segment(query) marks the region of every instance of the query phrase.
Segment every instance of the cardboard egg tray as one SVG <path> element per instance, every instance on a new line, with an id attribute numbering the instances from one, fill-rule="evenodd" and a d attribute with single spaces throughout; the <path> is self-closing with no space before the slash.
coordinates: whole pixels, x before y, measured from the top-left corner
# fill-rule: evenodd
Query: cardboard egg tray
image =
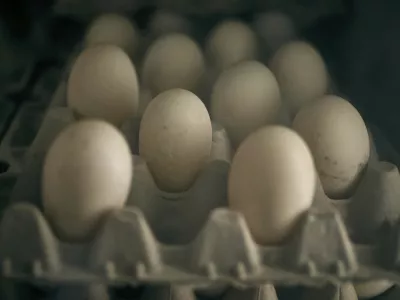
<path id="1" fill-rule="evenodd" d="M 26 295 L 16 282 L 28 283 L 43 290 L 47 299 L 123 299 L 118 292 L 121 286 L 132 286 L 128 299 L 153 300 L 213 299 L 234 300 L 278 300 L 275 287 L 303 286 L 316 289 L 328 285 L 319 296 L 304 297 L 297 294 L 287 299 L 354 299 L 342 295 L 348 281 L 361 282 L 377 279 L 387 279 L 400 285 L 399 261 L 400 229 L 396 212 L 400 210 L 396 202 L 400 195 L 400 177 L 393 164 L 379 162 L 375 155 L 354 198 L 364 198 L 379 206 L 371 206 L 366 216 L 356 216 L 350 199 L 333 201 L 328 199 L 319 187 L 313 206 L 300 222 L 292 237 L 284 245 L 271 247 L 257 245 L 253 240 L 243 217 L 227 208 L 226 183 L 229 167 L 229 142 L 223 129 L 214 124 L 212 159 L 191 190 L 184 194 L 163 193 L 156 188 L 143 161 L 136 155 L 134 161 L 135 173 L 132 184 L 132 191 L 125 208 L 110 216 L 92 241 L 81 244 L 70 244 L 59 240 L 43 214 L 40 196 L 40 175 L 45 154 L 52 141 L 59 132 L 74 120 L 73 114 L 66 106 L 66 80 L 71 64 L 64 71 L 52 69 L 45 73 L 33 89 L 32 98 L 23 104 L 0 145 L 0 160 L 10 165 L 6 173 L 0 174 L 0 209 L 7 206 L 0 221 L 0 278 L 0 299 L 11 299 L 26 299 Z M 381 159 L 400 165 L 400 158 L 376 127 L 369 127 L 375 141 L 376 151 Z M 399 299 L 398 288 L 384 299 Z M 128 127 L 125 133 L 129 139 L 135 132 Z M 375 227 L 358 225 L 367 223 L 371 218 Z M 380 239 L 370 238 L 373 231 Z M 377 227 L 384 229 L 377 234 Z M 353 218 L 360 221 L 354 225 Z"/>
<path id="2" fill-rule="evenodd" d="M 124 285 L 145 287 L 137 299 L 198 299 L 194 291 L 219 299 L 252 299 L 256 300 L 277 299 L 274 286 L 296 286 L 319 287 L 328 283 L 331 288 L 324 292 L 324 299 L 348 299 L 339 297 L 346 281 L 362 282 L 374 279 L 387 279 L 400 285 L 399 260 L 400 228 L 397 219 L 399 208 L 396 200 L 400 197 L 400 176 L 394 164 L 379 162 L 376 158 L 371 161 L 354 199 L 332 201 L 327 198 L 319 187 L 313 206 L 301 221 L 293 235 L 284 245 L 271 247 L 257 245 L 253 240 L 245 221 L 241 215 L 226 208 L 226 183 L 229 167 L 228 141 L 223 129 L 214 124 L 213 157 L 191 190 L 184 194 L 165 194 L 156 188 L 143 161 L 135 156 L 135 174 L 132 184 L 132 191 L 126 207 L 109 217 L 92 241 L 81 244 L 69 244 L 59 240 L 43 214 L 40 196 L 40 175 L 45 153 L 54 137 L 75 118 L 65 104 L 65 75 L 56 89 L 46 80 L 56 78 L 56 71 L 35 87 L 33 101 L 23 105 L 0 147 L 0 157 L 11 164 L 8 172 L 0 175 L 0 198 L 11 205 L 4 211 L 0 224 L 0 273 L 3 280 L 17 280 L 30 283 L 40 287 L 58 286 L 57 291 L 48 291 L 51 299 L 119 299 L 110 290 Z M 398 163 L 398 155 L 380 135 L 378 130 L 373 129 L 378 154 L 383 159 Z M 350 203 L 363 198 L 374 203 L 364 216 L 356 215 Z M 16 294 L 14 283 L 5 287 L 5 293 Z M 369 220 L 373 220 L 373 226 L 364 226 Z M 48 93 L 55 90 L 51 101 Z M 354 226 L 353 218 L 360 221 Z"/>
<path id="3" fill-rule="evenodd" d="M 140 0 L 131 1 L 125 0 L 116 0 L 111 2 L 106 0 L 95 1 L 71 0 L 56 0 L 54 7 L 54 11 L 56 14 L 72 16 L 76 18 L 85 20 L 99 13 L 113 11 L 111 12 L 128 13 L 135 12 L 143 8 L 151 6 L 167 9 L 190 15 L 225 14 L 240 14 L 250 12 L 259 12 L 265 10 L 280 10 L 289 14 L 296 22 L 300 26 L 306 26 L 310 24 L 320 17 L 332 14 L 339 14 L 345 12 L 344 1 L 330 0 L 319 1 L 315 0 L 302 1 L 288 0 L 272 0 L 268 1 L 256 0 L 247 1 L 243 0 L 212 0 L 203 1 L 187 0 L 154 0 L 150 1 Z"/>
<path id="4" fill-rule="evenodd" d="M 27 58 L 27 54 L 22 58 L 18 58 L 18 60 L 25 60 L 25 64 L 23 64 L 18 68 L 12 71 L 8 70 L 0 70 L 2 72 L 9 73 L 10 77 L 6 78 L 7 83 L 3 87 L 1 82 L 0 85 L 2 89 L 1 93 L 8 95 L 15 94 L 21 92 L 26 86 L 33 72 L 36 61 L 32 58 Z M 1 68 L 5 68 L 8 66 L 2 66 Z"/>
<path id="5" fill-rule="evenodd" d="M 1 141 L 0 146 L 0 161 L 4 161 L 8 163 L 10 172 L 18 174 L 21 170 L 25 153 L 33 141 L 41 125 L 45 113 L 49 106 L 50 100 L 53 99 L 53 94 L 58 84 L 60 75 L 60 71 L 56 69 L 48 69 L 39 79 L 32 92 L 31 98 L 23 102 L 5 135 Z"/>
<path id="6" fill-rule="evenodd" d="M 36 61 L 30 47 L 26 43 L 14 38 L 10 33 L 7 26 L 3 22 L 0 31 L 0 42 L 1 46 L 0 53 L 1 60 L 0 71 L 0 94 L 8 95 L 18 93 L 24 89 L 32 74 Z"/>

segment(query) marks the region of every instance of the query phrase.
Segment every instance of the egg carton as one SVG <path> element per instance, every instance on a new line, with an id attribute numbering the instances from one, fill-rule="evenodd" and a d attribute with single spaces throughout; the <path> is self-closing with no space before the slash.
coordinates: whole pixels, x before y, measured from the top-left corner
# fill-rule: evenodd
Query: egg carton
<path id="1" fill-rule="evenodd" d="M 35 59 L 31 57 L 29 53 L 15 54 L 14 52 L 22 52 L 14 49 L 8 49 L 9 46 L 3 46 L 3 43 L 1 52 L 0 57 L 4 57 L 4 63 L 0 67 L 0 75 L 1 79 L 0 86 L 4 94 L 9 95 L 20 93 L 24 89 L 28 83 L 32 75 L 36 63 Z M 0 40 L 2 40 L 1 36 Z M 16 55 L 16 57 L 12 56 Z"/>
<path id="2" fill-rule="evenodd" d="M 40 186 L 40 173 L 45 153 L 54 137 L 66 126 L 74 120 L 72 112 L 66 107 L 66 76 L 63 77 L 52 99 L 28 104 L 28 110 L 37 108 L 46 117 L 35 122 L 40 129 L 35 139 L 31 137 L 20 157 L 19 166 L 28 161 L 24 173 L 16 175 L 10 172 L 0 177 L 0 192 L 6 186 L 4 194 L 8 193 L 7 202 L 13 204 L 5 211 L 0 226 L 0 247 L 0 275 L 3 279 L 28 281 L 38 286 L 58 286 L 57 291 L 50 292 L 49 299 L 92 299 L 114 299 L 109 287 L 117 287 L 122 284 L 135 285 L 146 285 L 146 291 L 137 299 L 197 299 L 194 290 L 202 290 L 206 295 L 212 291 L 226 291 L 228 286 L 235 286 L 216 299 L 257 300 L 276 299 L 274 286 L 290 286 L 294 285 L 317 286 L 329 283 L 332 288 L 324 293 L 323 299 L 334 299 L 341 291 L 342 284 L 350 280 L 359 281 L 384 278 L 400 284 L 400 275 L 394 270 L 397 263 L 398 225 L 395 221 L 381 234 L 382 242 L 359 244 L 352 242 L 348 213 L 349 200 L 335 201 L 327 200 L 320 190 L 308 215 L 304 217 L 294 237 L 285 245 L 278 247 L 264 247 L 255 244 L 241 215 L 228 210 L 226 206 L 226 196 L 220 187 L 226 186 L 226 178 L 229 167 L 228 156 L 223 145 L 219 151 L 214 147 L 216 160 L 207 169 L 209 174 L 197 183 L 197 191 L 188 196 L 188 205 L 168 205 L 168 198 L 185 197 L 181 195 L 164 194 L 153 187 L 144 163 L 139 158 L 135 158 L 135 169 L 140 171 L 134 178 L 131 198 L 142 201 L 128 201 L 128 206 L 111 216 L 99 232 L 94 241 L 83 244 L 69 244 L 59 240 L 41 211 Z M 361 184 L 366 195 L 371 194 L 377 199 L 382 197 L 383 209 L 388 208 L 398 192 L 399 180 L 385 175 L 393 173 L 390 165 L 373 162 L 365 177 L 369 184 Z M 398 156 L 377 129 L 373 128 L 372 132 L 379 156 L 394 163 L 398 163 Z M 183 220 L 160 219 L 159 210 L 174 216 L 188 216 Z M 207 208 L 201 200 L 209 198 L 211 184 L 216 195 L 214 201 L 209 200 Z M 34 95 L 46 94 L 49 89 L 36 88 Z M 214 137 L 224 136 L 222 128 L 216 128 Z M 194 226 L 190 223 L 198 216 L 204 218 Z M 23 109 L 14 124 L 21 124 Z M 31 120 L 26 120 L 25 127 L 29 127 Z M 11 295 L 15 289 L 12 282 Z M 10 191 L 16 182 L 11 196 Z"/>
<path id="3" fill-rule="evenodd" d="M 306 299 L 310 300 L 318 298 L 303 298 L 298 295 L 298 289 L 287 290 L 283 293 L 279 290 L 276 292 L 273 286 L 268 284 L 263 286 L 245 289 L 238 289 L 230 288 L 219 295 L 215 297 L 206 297 L 189 286 L 180 285 L 176 286 L 167 286 L 163 285 L 155 286 L 130 287 L 108 288 L 101 284 L 95 284 L 83 286 L 55 287 L 40 288 L 24 285 L 20 283 L 13 286 L 7 283 L 5 289 L 2 289 L 2 299 L 30 299 L 34 300 L 39 299 L 75 299 L 79 300 L 84 299 L 89 300 L 124 300 L 128 299 L 137 300 L 218 300 L 294 300 Z M 327 300 L 334 299 L 332 292 L 333 288 L 325 295 Z M 337 298 L 341 300 L 347 298 Z M 279 294 L 279 299 L 276 295 Z"/>
<path id="4" fill-rule="evenodd" d="M 398 263 L 399 226 L 396 218 L 381 235 L 382 241 L 366 244 L 353 243 L 348 208 L 352 200 L 330 201 L 320 189 L 309 213 L 302 219 L 293 238 L 284 245 L 275 247 L 261 246 L 254 242 L 242 216 L 226 208 L 226 183 L 229 166 L 228 154 L 222 149 L 193 187 L 190 193 L 183 195 L 165 194 L 156 189 L 144 162 L 139 158 L 135 158 L 135 174 L 132 184 L 132 192 L 127 207 L 111 215 L 92 242 L 81 244 L 69 244 L 59 240 L 41 211 L 40 186 L 40 175 L 45 153 L 54 137 L 74 119 L 71 111 L 66 107 L 56 105 L 49 109 L 39 132 L 27 155 L 28 164 L 18 180 L 11 196 L 12 205 L 4 213 L 0 228 L 0 269 L 3 278 L 18 279 L 55 284 L 68 283 L 90 283 L 101 281 L 110 285 L 123 284 L 135 285 L 144 284 L 184 284 L 199 288 L 217 285 L 254 286 L 269 283 L 276 285 L 298 285 L 313 286 L 328 283 L 336 285 L 349 280 L 360 281 L 375 279 L 386 279 L 400 284 L 400 274 L 395 270 Z M 374 200 L 379 200 L 382 206 L 377 222 L 382 225 L 389 211 L 398 211 L 394 200 L 400 192 L 400 176 L 392 164 L 372 161 L 356 194 Z M 64 97 L 59 88 L 51 103 L 58 102 L 60 97 Z M 169 201 L 169 198 L 185 198 L 185 201 Z M 214 131 L 222 136 L 224 132 L 220 128 Z"/>
<path id="5" fill-rule="evenodd" d="M 54 91 L 59 83 L 60 71 L 55 68 L 46 71 L 39 79 L 37 83 L 34 87 L 31 94 L 31 98 L 21 104 L 18 111 L 5 135 L 0 144 L 0 161 L 2 161 L 9 166 L 8 171 L 18 174 L 22 171 L 24 156 L 34 139 L 41 125 L 44 116 L 48 108 L 57 104 L 49 101 L 54 98 L 58 100 L 57 92 L 53 98 Z"/>
<path id="6" fill-rule="evenodd" d="M 5 97 L 1 97 L 0 100 L 0 136 L 3 137 L 7 129 L 8 124 L 13 115 L 15 111 L 15 107 L 14 103 L 10 101 L 11 100 Z M 10 166 L 8 161 L 3 159 L 0 159 L 0 174 L 4 173 L 8 171 Z"/>
<path id="7" fill-rule="evenodd" d="M 279 9 L 288 13 L 294 18 L 299 25 L 304 26 L 313 22 L 317 19 L 326 15 L 342 13 L 346 10 L 343 1 L 337 0 L 326 0 L 322 1 L 312 0 L 307 1 L 285 0 L 272 0 L 268 1 L 256 0 L 247 1 L 227 0 L 221 0 L 213 1 L 209 0 L 200 2 L 192 0 L 157 0 L 149 1 L 137 0 L 133 1 L 123 0 L 119 0 L 111 2 L 106 0 L 96 1 L 68 0 L 57 0 L 54 6 L 54 10 L 55 14 L 68 15 L 85 20 L 97 14 L 107 12 L 128 13 L 135 12 L 151 5 L 157 8 L 167 9 L 190 15 L 217 14 L 238 14 L 250 12 L 258 12 L 264 10 L 275 10 Z"/>
<path id="8" fill-rule="evenodd" d="M 0 96 L 0 137 L 2 137 L 7 129 L 8 124 L 13 115 L 15 111 L 15 105 L 13 101 L 6 96 Z"/>
<path id="9" fill-rule="evenodd" d="M 214 297 L 206 297 L 189 286 L 180 285 L 176 286 L 156 286 L 113 288 L 108 288 L 100 284 L 96 284 L 85 286 L 78 286 L 55 288 L 40 289 L 29 287 L 21 291 L 21 284 L 13 287 L 9 286 L 8 291 L 3 294 L 11 295 L 11 297 L 1 299 L 25 299 L 29 296 L 30 299 L 77 299 L 116 300 L 128 299 L 139 300 L 242 300 L 318 300 L 322 299 L 331 300 L 354 300 L 354 290 L 350 284 L 345 284 L 341 286 L 328 286 L 321 289 L 311 289 L 307 290 L 298 288 L 282 290 L 282 289 L 275 290 L 274 286 L 267 284 L 257 287 L 242 289 L 229 288 L 218 296 Z M 392 296 L 399 296 L 399 293 L 393 292 Z M 378 298 L 380 300 L 389 298 Z"/>
<path id="10" fill-rule="evenodd" d="M 30 61 L 28 61 L 26 66 L 22 68 L 15 70 L 12 75 L 12 81 L 8 86 L 5 92 L 10 95 L 15 94 L 20 92 L 25 88 L 29 81 L 32 75 L 34 69 L 35 63 L 34 59 Z"/>

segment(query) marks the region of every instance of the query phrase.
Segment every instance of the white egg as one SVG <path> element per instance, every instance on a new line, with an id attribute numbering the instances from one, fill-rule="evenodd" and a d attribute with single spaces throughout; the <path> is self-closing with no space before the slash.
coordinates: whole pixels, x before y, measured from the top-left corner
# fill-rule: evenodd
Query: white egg
<path id="1" fill-rule="evenodd" d="M 196 90 L 199 84 L 204 71 L 204 60 L 202 52 L 198 45 L 190 38 L 182 34 L 175 33 L 163 36 L 154 41 L 148 50 L 145 56 L 142 73 L 143 84 L 145 88 L 149 88 L 154 95 L 170 89 L 179 88 L 186 89 L 192 91 Z"/>
<path id="2" fill-rule="evenodd" d="M 169 11 L 163 10 L 157 10 L 150 21 L 148 28 L 151 35 L 156 37 L 167 34 L 172 33 L 189 33 L 190 29 L 190 25 L 188 21 L 183 17 L 179 15 Z"/>
<path id="3" fill-rule="evenodd" d="M 279 49 L 272 58 L 270 65 L 271 70 L 275 75 L 280 86 L 283 101 L 285 101 L 291 115 L 293 118 L 301 107 L 312 101 L 316 100 L 327 92 L 329 81 L 327 70 L 324 62 L 321 56 L 312 46 L 305 42 L 295 41 L 286 44 Z"/>
<path id="4" fill-rule="evenodd" d="M 296 35 L 295 25 L 291 19 L 286 14 L 275 11 L 263 13 L 256 16 L 254 23 L 255 32 L 261 37 L 262 43 L 266 51 L 270 54 L 274 52 L 284 44 L 288 42 L 293 39 Z"/>
<path id="5" fill-rule="evenodd" d="M 210 61 L 218 69 L 225 69 L 242 61 L 256 59 L 258 55 L 258 42 L 255 34 L 250 27 L 240 21 L 225 21 L 216 26 L 212 31 L 206 42 L 206 51 Z"/>
<path id="6" fill-rule="evenodd" d="M 282 126 L 266 126 L 251 134 L 240 146 L 234 156 L 228 181 L 228 198 L 230 208 L 242 213 L 256 242 L 260 244 L 277 244 L 282 242 L 290 233 L 303 213 L 307 211 L 312 204 L 316 186 L 316 174 L 312 156 L 306 144 L 298 134 L 290 129 Z"/>
<path id="7" fill-rule="evenodd" d="M 278 121 L 281 104 L 278 84 L 273 74 L 267 67 L 260 63 L 255 61 L 247 61 L 238 64 L 228 69 L 221 74 L 214 87 L 211 98 L 211 113 L 212 119 L 220 124 L 226 129 L 234 147 L 237 147 L 250 133 L 263 126 Z"/>
<path id="8" fill-rule="evenodd" d="M 119 126 L 126 120 L 135 116 L 137 110 L 139 98 L 139 89 L 136 71 L 134 66 L 126 53 L 116 46 L 108 45 L 102 45 L 85 49 L 78 57 L 73 66 L 68 80 L 67 93 L 67 98 L 68 106 L 77 113 L 84 117 L 104 119 L 118 126 Z"/>
<path id="9" fill-rule="evenodd" d="M 94 20 L 87 30 L 84 40 L 84 44 L 88 47 L 100 44 L 109 44 L 117 46 L 123 49 L 129 56 L 133 57 L 139 45 L 139 35 L 138 31 L 132 22 L 124 16 L 116 14 L 103 14 Z"/>
<path id="10" fill-rule="evenodd" d="M 371 280 L 373 281 L 369 281 L 362 283 L 356 283 L 355 282 L 354 287 L 359 298 L 372 298 L 377 296 L 381 294 L 393 286 L 393 283 L 389 281 L 385 280 Z"/>
<path id="11" fill-rule="evenodd" d="M 131 153 L 128 145 L 124 138 L 118 130 L 108 123 L 100 120 L 84 120 L 73 124 L 64 129 L 53 142 L 46 156 L 42 177 L 42 194 L 44 211 L 60 238 L 70 241 L 79 241 L 90 237 L 96 230 L 99 223 L 109 212 L 123 207 L 129 195 L 133 169 Z"/>
<path id="12" fill-rule="evenodd" d="M 325 96 L 305 107 L 298 113 L 293 122 L 293 128 L 305 139 L 313 154 L 316 166 L 322 185 L 327 196 L 333 199 L 343 199 L 351 196 L 369 159 L 370 151 L 369 135 L 364 122 L 358 111 L 347 101 L 339 97 L 330 95 Z"/>
<path id="13" fill-rule="evenodd" d="M 210 155 L 212 143 L 212 128 L 210 118 L 206 108 L 200 99 L 195 95 L 188 91 L 180 89 L 173 89 L 160 94 L 150 102 L 143 116 L 141 123 L 139 137 L 139 148 L 140 154 L 145 160 L 149 168 L 158 187 L 163 190 L 169 192 L 180 192 L 189 189 L 208 160 Z"/>

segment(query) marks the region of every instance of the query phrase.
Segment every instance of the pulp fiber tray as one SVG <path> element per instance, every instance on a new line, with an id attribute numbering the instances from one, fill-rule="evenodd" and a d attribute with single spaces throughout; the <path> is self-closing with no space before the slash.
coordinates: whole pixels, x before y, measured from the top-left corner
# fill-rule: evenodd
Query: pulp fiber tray
<path id="1" fill-rule="evenodd" d="M 0 191 L 11 204 L 4 212 L 0 224 L 0 275 L 6 286 L 7 296 L 18 294 L 16 282 L 26 282 L 45 289 L 49 299 L 121 299 L 112 292 L 125 285 L 142 287 L 136 299 L 144 300 L 201 299 L 205 295 L 214 299 L 240 300 L 249 299 L 256 300 L 277 299 L 275 287 L 300 285 L 316 289 L 328 284 L 322 291 L 323 296 L 310 296 L 305 299 L 355 299 L 343 295 L 350 292 L 348 281 L 363 282 L 379 279 L 385 279 L 400 284 L 399 261 L 399 215 L 400 176 L 395 165 L 399 163 L 398 156 L 374 128 L 370 128 L 375 140 L 378 155 L 372 155 L 371 162 L 354 198 L 334 201 L 327 198 L 319 187 L 313 206 L 300 223 L 293 237 L 282 246 L 268 247 L 255 244 L 242 216 L 226 208 L 226 182 L 230 164 L 227 138 L 224 129 L 213 123 L 213 158 L 191 190 L 184 194 L 163 193 L 156 188 L 143 161 L 135 155 L 135 173 L 132 184 L 132 191 L 126 207 L 110 216 L 93 240 L 82 244 L 69 244 L 59 240 L 54 234 L 42 211 L 40 192 L 40 174 L 45 153 L 55 136 L 73 120 L 73 114 L 66 106 L 65 96 L 67 74 L 63 74 L 57 87 L 52 100 L 47 92 L 55 88 L 35 86 L 34 95 L 47 95 L 36 101 L 24 105 L 0 147 L 0 158 L 10 163 L 9 171 L 0 175 Z M 127 127 L 125 135 L 135 134 L 135 128 Z M 393 163 L 380 162 L 378 156 Z M 360 207 L 365 211 L 365 215 L 359 215 Z M 169 201 L 171 197 L 183 201 Z"/>
<path id="2" fill-rule="evenodd" d="M 320 18 L 327 15 L 345 13 L 347 8 L 343 1 L 331 0 L 318 1 L 318 0 L 299 1 L 293 0 L 271 0 L 267 1 L 259 0 L 209 0 L 205 1 L 185 0 L 119 0 L 111 1 L 103 0 L 95 1 L 73 0 L 57 0 L 53 8 L 54 14 L 67 15 L 80 19 L 86 20 L 100 13 L 107 12 L 128 13 L 135 12 L 150 7 L 166 9 L 175 11 L 193 16 L 197 15 L 224 14 L 241 14 L 251 12 L 259 12 L 265 10 L 280 10 L 289 14 L 296 22 L 301 27 L 308 25 Z"/>
<path id="3" fill-rule="evenodd" d="M 16 116 L 10 126 L 0 144 L 0 161 L 7 163 L 9 172 L 19 174 L 21 171 L 25 153 L 33 141 L 41 125 L 42 121 L 47 109 L 51 106 L 50 100 L 54 98 L 53 95 L 56 88 L 59 83 L 61 72 L 62 71 L 52 67 L 44 72 L 37 82 L 32 92 L 31 97 L 22 103 L 18 111 Z"/>
<path id="4" fill-rule="evenodd" d="M 139 157 L 135 157 L 135 174 L 132 184 L 132 191 L 127 207 L 113 214 L 99 231 L 95 239 L 85 244 L 68 244 L 57 239 L 41 210 L 40 187 L 40 172 L 45 153 L 54 137 L 66 126 L 73 121 L 73 114 L 65 105 L 65 82 L 62 81 L 48 107 L 46 115 L 34 142 L 25 156 L 23 172 L 19 173 L 16 185 L 10 197 L 12 205 L 4 212 L 0 225 L 0 271 L 2 278 L 27 281 L 39 285 L 85 285 L 84 290 L 66 288 L 63 293 L 99 291 L 107 286 L 134 285 L 160 285 L 168 287 L 149 289 L 151 293 L 186 294 L 194 298 L 193 289 L 205 290 L 213 294 L 217 291 L 225 291 L 225 287 L 250 288 L 246 292 L 264 296 L 254 299 L 274 299 L 275 293 L 273 286 L 286 286 L 299 285 L 314 287 L 329 284 L 337 289 L 347 281 L 361 282 L 373 279 L 388 279 L 396 284 L 400 283 L 400 275 L 398 271 L 400 238 L 398 221 L 400 186 L 400 177 L 396 165 L 373 158 L 353 199 L 339 200 L 334 201 L 327 198 L 319 187 L 313 206 L 299 225 L 293 237 L 282 246 L 268 247 L 255 244 L 242 216 L 226 208 L 226 193 L 225 189 L 229 165 L 228 155 L 223 151 L 217 151 L 215 156 L 191 190 L 183 195 L 166 194 L 156 189 L 150 177 L 145 164 Z M 214 149 L 224 149 L 228 141 L 222 129 L 214 125 Z M 362 215 L 357 214 L 361 205 L 366 213 Z M 168 201 L 170 197 L 180 198 L 184 201 Z M 234 290 L 233 295 L 245 292 Z M 231 297 L 227 291 L 224 297 Z"/>

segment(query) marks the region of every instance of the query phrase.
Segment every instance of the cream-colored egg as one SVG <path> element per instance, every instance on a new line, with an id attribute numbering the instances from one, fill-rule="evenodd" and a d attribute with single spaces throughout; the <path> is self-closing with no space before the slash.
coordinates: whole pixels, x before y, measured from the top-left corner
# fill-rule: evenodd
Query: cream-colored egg
<path id="1" fill-rule="evenodd" d="M 393 283 L 389 281 L 385 280 L 371 280 L 373 281 L 369 281 L 362 283 L 356 283 L 355 282 L 354 287 L 359 298 L 372 298 L 377 296 L 381 294 L 393 286 Z"/>
<path id="2" fill-rule="evenodd" d="M 120 126 L 124 121 L 133 117 L 136 113 L 139 100 L 139 89 L 136 71 L 134 66 L 126 53 L 116 46 L 108 45 L 99 45 L 99 46 L 87 48 L 77 58 L 73 66 L 68 80 L 67 93 L 67 101 L 70 108 L 83 117 L 96 118 L 104 119 L 118 126 Z"/>
<path id="3" fill-rule="evenodd" d="M 145 56 L 142 73 L 143 84 L 145 88 L 149 88 L 154 95 L 170 89 L 180 88 L 192 91 L 196 90 L 201 80 L 204 70 L 204 58 L 201 50 L 197 44 L 190 38 L 182 34 L 175 33 L 163 36 L 154 41 L 148 50 Z"/>
<path id="4" fill-rule="evenodd" d="M 292 117 L 294 117 L 300 108 L 308 103 L 317 99 L 324 95 L 327 91 L 329 83 L 328 73 L 324 62 L 319 53 L 309 43 L 298 41 L 294 41 L 286 44 L 277 51 L 271 60 L 270 67 L 277 79 L 280 86 L 283 101 L 285 101 Z"/>
<path id="5" fill-rule="evenodd" d="M 218 69 L 225 69 L 242 61 L 257 59 L 258 53 L 258 42 L 255 34 L 250 27 L 240 21 L 225 21 L 216 26 L 212 31 L 206 42 L 206 49 L 207 55 L 211 63 Z"/>
<path id="6" fill-rule="evenodd" d="M 139 137 L 139 148 L 140 154 L 145 160 L 158 187 L 163 190 L 169 192 L 180 192 L 189 189 L 197 177 L 197 176 L 209 158 L 212 144 L 212 128 L 209 115 L 202 101 L 195 95 L 187 90 L 179 89 L 173 89 L 160 94 L 151 101 L 144 114 L 141 123 Z"/>
<path id="7" fill-rule="evenodd" d="M 270 54 L 274 53 L 280 47 L 291 40 L 296 36 L 296 32 L 294 23 L 286 14 L 276 11 L 271 12 L 263 13 L 256 16 L 254 23 L 254 28 L 256 33 L 261 37 L 262 43 L 266 51 Z"/>
<path id="8" fill-rule="evenodd" d="M 306 144 L 298 134 L 289 128 L 274 125 L 263 127 L 250 135 L 240 146 L 234 156 L 228 181 L 228 197 L 230 208 L 242 213 L 256 242 L 260 244 L 274 244 L 281 243 L 290 233 L 303 213 L 307 211 L 312 203 L 316 187 L 316 174 L 312 156 Z"/>
<path id="9" fill-rule="evenodd" d="M 305 139 L 313 154 L 317 170 L 325 192 L 327 196 L 333 199 L 340 199 L 350 197 L 356 187 L 360 177 L 369 159 L 370 151 L 369 135 L 364 122 L 358 111 L 348 101 L 336 96 L 329 95 L 323 97 L 300 110 L 293 122 L 293 128 Z"/>
<path id="10" fill-rule="evenodd" d="M 226 129 L 234 147 L 236 147 L 251 133 L 262 126 L 276 122 L 279 117 L 279 111 L 281 106 L 280 95 L 278 84 L 273 74 L 267 67 L 260 63 L 255 61 L 247 61 L 238 64 L 228 69 L 221 74 L 214 87 L 211 98 L 211 113 L 212 119 L 220 124 Z"/>
<path id="11" fill-rule="evenodd" d="M 90 237 L 96 230 L 100 222 L 109 212 L 123 207 L 130 191 L 133 168 L 132 159 L 129 147 L 121 133 L 114 127 L 105 121 L 97 120 L 84 120 L 73 124 L 64 129 L 53 142 L 46 156 L 42 177 L 42 194 L 44 211 L 60 238 L 70 241 L 79 241 Z"/>
<path id="12" fill-rule="evenodd" d="M 148 28 L 149 28 L 149 33 L 153 36 L 159 36 L 171 33 L 185 33 L 187 34 L 190 30 L 190 25 L 188 21 L 183 17 L 170 11 L 164 10 L 157 10 L 150 21 Z"/>
<path id="13" fill-rule="evenodd" d="M 86 47 L 102 44 L 111 44 L 119 47 L 126 51 L 129 56 L 133 57 L 139 45 L 139 35 L 138 31 L 132 22 L 124 16 L 116 14 L 103 14 L 94 20 L 87 30 L 84 40 L 84 43 Z"/>

